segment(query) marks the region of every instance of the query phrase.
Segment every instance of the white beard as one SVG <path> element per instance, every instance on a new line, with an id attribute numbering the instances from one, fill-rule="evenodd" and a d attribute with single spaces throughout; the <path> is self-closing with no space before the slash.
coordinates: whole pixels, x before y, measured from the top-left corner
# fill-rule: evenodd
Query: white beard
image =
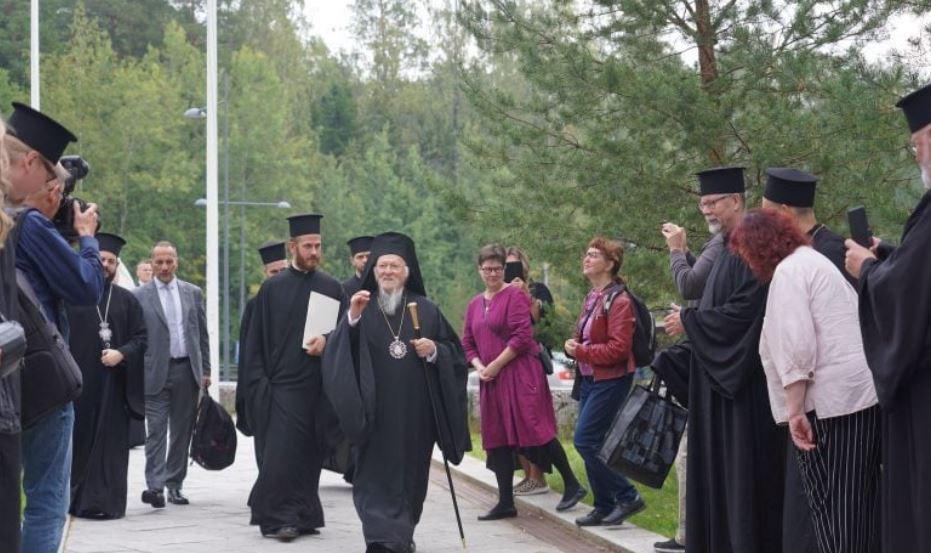
<path id="1" fill-rule="evenodd" d="M 396 314 L 403 300 L 403 288 L 399 288 L 391 292 L 389 292 L 380 287 L 377 299 L 379 305 L 385 314 L 392 316 Z"/>
<path id="2" fill-rule="evenodd" d="M 718 234 L 721 230 L 721 224 L 720 222 L 716 222 L 714 223 L 708 223 L 707 226 L 709 233 L 714 234 Z"/>
<path id="3" fill-rule="evenodd" d="M 923 164 L 920 168 L 921 172 L 921 179 L 925 189 L 927 190 L 931 190 L 931 173 Z"/>

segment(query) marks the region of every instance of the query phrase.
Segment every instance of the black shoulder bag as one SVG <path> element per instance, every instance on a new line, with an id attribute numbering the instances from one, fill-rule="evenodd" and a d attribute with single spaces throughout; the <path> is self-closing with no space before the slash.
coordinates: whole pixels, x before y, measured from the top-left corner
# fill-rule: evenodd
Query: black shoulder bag
<path id="1" fill-rule="evenodd" d="M 24 428 L 29 428 L 42 418 L 76 398 L 80 395 L 83 383 L 81 370 L 71 354 L 69 347 L 54 324 L 48 320 L 41 308 L 32 286 L 22 272 L 17 269 L 17 279 L 21 311 L 21 319 L 25 332 L 27 345 L 24 357 L 24 368 L 22 372 L 22 424 Z"/>

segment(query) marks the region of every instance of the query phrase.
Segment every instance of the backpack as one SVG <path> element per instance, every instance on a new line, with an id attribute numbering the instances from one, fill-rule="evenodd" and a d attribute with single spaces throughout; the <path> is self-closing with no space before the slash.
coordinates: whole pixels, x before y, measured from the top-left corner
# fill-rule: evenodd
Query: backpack
<path id="1" fill-rule="evenodd" d="M 205 391 L 198 406 L 196 419 L 194 425 L 190 450 L 190 456 L 192 460 L 207 470 L 221 470 L 231 465 L 235 459 L 237 443 L 236 429 L 232 419 L 222 406 L 212 399 Z"/>
<path id="2" fill-rule="evenodd" d="M 635 314 L 635 326 L 631 350 L 637 367 L 649 366 L 654 358 L 656 347 L 655 322 L 652 314 L 644 302 L 624 285 L 619 284 L 603 297 L 603 308 L 604 316 L 607 317 L 611 305 L 615 297 L 626 291 L 631 301 Z"/>

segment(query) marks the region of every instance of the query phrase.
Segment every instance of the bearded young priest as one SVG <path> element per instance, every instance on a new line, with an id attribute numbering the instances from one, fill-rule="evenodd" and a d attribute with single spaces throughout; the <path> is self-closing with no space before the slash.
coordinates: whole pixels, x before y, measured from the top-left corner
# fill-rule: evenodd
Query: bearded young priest
<path id="1" fill-rule="evenodd" d="M 321 465 L 330 448 L 326 430 L 336 424 L 331 411 L 321 392 L 321 356 L 327 344 L 327 336 L 318 334 L 306 336 L 305 329 L 312 293 L 322 296 L 325 301 L 338 302 L 338 313 L 345 312 L 344 296 L 340 282 L 318 268 L 322 258 L 321 215 L 306 214 L 289 217 L 291 265 L 283 271 L 265 281 L 256 297 L 243 347 L 244 379 L 238 385 L 254 436 L 257 459 L 261 459 L 258 476 L 250 494 L 251 524 L 259 526 L 263 536 L 289 542 L 303 534 L 316 534 L 325 523 L 318 490 Z M 309 322 L 314 323 L 315 313 L 311 312 Z M 333 325 L 338 315 L 333 313 Z"/>
<path id="2" fill-rule="evenodd" d="M 414 550 L 413 534 L 420 519 L 426 495 L 433 447 L 438 443 L 450 461 L 457 464 L 471 447 L 467 424 L 466 382 L 467 370 L 459 339 L 437 306 L 427 298 L 413 242 L 401 233 L 386 233 L 375 237 L 360 290 L 352 296 L 349 311 L 329 338 L 323 361 L 324 389 L 336 411 L 343 433 L 359 448 L 353 488 L 354 505 L 361 520 L 368 553 L 409 553 Z M 419 339 L 407 305 L 416 304 L 421 331 Z"/>

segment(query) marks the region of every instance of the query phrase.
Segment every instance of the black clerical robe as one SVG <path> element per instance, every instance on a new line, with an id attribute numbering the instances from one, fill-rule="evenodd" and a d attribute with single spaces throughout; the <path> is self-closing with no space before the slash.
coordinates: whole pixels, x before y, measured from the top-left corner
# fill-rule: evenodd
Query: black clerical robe
<path id="1" fill-rule="evenodd" d="M 67 311 L 70 327 L 70 349 L 82 372 L 83 380 L 82 394 L 73 402 L 75 412 L 71 482 L 72 497 L 70 511 L 73 515 L 112 518 L 123 517 L 126 509 L 129 444 L 129 421 L 133 418 L 141 421 L 144 416 L 144 381 L 143 358 L 146 347 L 146 328 L 141 306 L 132 292 L 108 282 L 97 306 L 69 307 Z M 100 315 L 104 315 L 112 333 L 110 348 L 123 353 L 124 360 L 115 367 L 106 367 L 100 360 L 104 346 L 99 335 Z"/>
<path id="2" fill-rule="evenodd" d="M 826 257 L 836 266 L 851 285 L 857 287 L 857 280 L 847 272 L 845 266 L 846 248 L 843 237 L 835 233 L 822 224 L 819 224 L 808 231 L 808 236 L 812 239 L 811 247 Z"/>
<path id="3" fill-rule="evenodd" d="M 931 240 L 931 192 L 927 192 L 906 223 L 900 246 L 881 261 L 867 260 L 862 267 L 859 280 L 859 316 L 865 353 L 874 381 L 883 416 L 882 525 L 882 550 L 890 552 L 907 551 L 931 551 L 931 480 L 928 476 L 931 469 L 931 287 L 931 258 L 927 252 Z"/>
<path id="4" fill-rule="evenodd" d="M 246 407 L 247 403 L 246 396 L 248 378 L 247 374 L 248 368 L 244 362 L 248 328 L 251 323 L 252 314 L 254 310 L 255 302 L 255 298 L 251 298 L 247 302 L 242 312 L 240 327 L 239 342 L 240 346 L 235 403 L 236 419 L 236 428 L 246 436 L 252 436 L 253 434 Z M 259 452 L 257 448 L 256 452 L 257 456 L 256 460 L 260 463 L 258 456 Z"/>
<path id="5" fill-rule="evenodd" d="M 331 337 L 324 358 L 324 388 L 336 410 L 343 432 L 358 449 L 353 486 L 354 505 L 363 525 L 363 533 L 367 544 L 379 543 L 398 553 L 407 553 L 426 498 L 432 450 L 437 442 L 451 462 L 458 463 L 471 446 L 467 423 L 466 366 L 459 339 L 438 308 L 425 297 L 409 292 L 397 314 L 384 317 L 374 296 L 353 328 L 345 316 Z M 403 304 L 417 302 L 423 335 L 437 343 L 437 358 L 425 366 L 410 343 L 414 336 L 409 313 Z M 408 346 L 402 359 L 395 359 L 387 350 L 394 337 L 389 325 L 396 331 L 400 328 L 399 339 Z M 435 413 L 432 405 L 431 392 L 436 403 Z"/>
<path id="6" fill-rule="evenodd" d="M 775 424 L 770 409 L 765 376 L 758 353 L 759 339 L 765 307 L 766 290 L 737 256 L 725 248 L 712 269 L 698 307 L 682 310 L 681 319 L 689 339 L 658 355 L 652 366 L 665 378 L 671 380 L 670 391 L 682 393 L 687 385 L 689 406 L 687 484 L 687 545 L 690 553 L 778 553 L 782 552 L 784 464 L 786 453 L 786 431 Z"/>
<path id="7" fill-rule="evenodd" d="M 243 371 L 239 376 L 238 388 L 243 396 L 244 408 L 261 462 L 258 476 L 248 501 L 252 512 L 251 524 L 259 525 L 263 531 L 273 531 L 284 526 L 294 526 L 305 532 L 324 526 L 323 512 L 318 493 L 321 461 L 331 447 L 327 442 L 328 431 L 337 424 L 321 390 L 321 357 L 309 356 L 303 348 L 303 333 L 311 291 L 341 301 L 340 314 L 346 309 L 340 283 L 322 271 L 304 272 L 290 267 L 265 281 L 255 299 L 243 348 Z"/>
<path id="8" fill-rule="evenodd" d="M 347 298 L 351 299 L 352 295 L 353 295 L 361 289 L 362 285 L 362 280 L 358 275 L 354 274 L 354 275 L 347 279 L 342 282 L 342 285 L 345 292 Z"/>

